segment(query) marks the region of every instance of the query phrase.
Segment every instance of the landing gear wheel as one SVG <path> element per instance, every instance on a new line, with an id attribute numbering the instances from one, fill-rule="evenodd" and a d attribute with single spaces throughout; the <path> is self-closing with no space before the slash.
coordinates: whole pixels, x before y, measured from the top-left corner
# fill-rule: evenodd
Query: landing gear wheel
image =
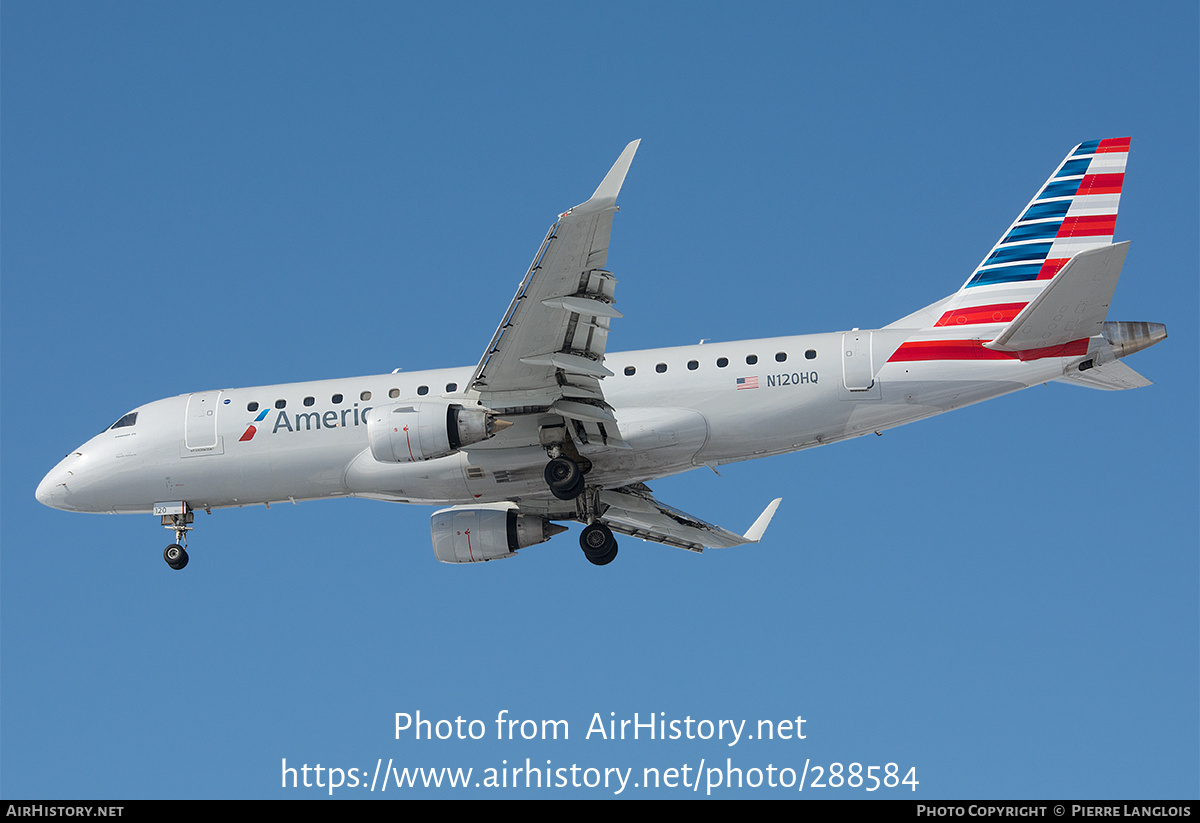
<path id="1" fill-rule="evenodd" d="M 617 556 L 618 548 L 614 541 L 609 551 L 603 554 L 596 556 L 590 554 L 586 555 L 588 559 L 592 564 L 600 566 L 606 565 L 612 561 Z"/>
<path id="2" fill-rule="evenodd" d="M 551 460 L 544 469 L 544 479 L 554 496 L 562 500 L 572 500 L 576 498 L 583 492 L 585 484 L 582 472 L 575 461 L 567 457 L 560 456 Z"/>
<path id="3" fill-rule="evenodd" d="M 595 523 L 585 527 L 580 536 L 580 546 L 588 556 L 604 554 L 615 542 L 611 530 L 606 526 L 600 523 Z"/>
<path id="4" fill-rule="evenodd" d="M 612 561 L 617 555 L 617 543 L 608 527 L 599 523 L 594 523 L 584 528 L 580 536 L 580 544 L 588 560 L 595 565 L 605 565 Z"/>
<path id="5" fill-rule="evenodd" d="M 189 556 L 182 546 L 178 544 L 172 544 L 165 548 L 163 555 L 165 561 L 173 570 L 181 570 L 189 563 Z"/>

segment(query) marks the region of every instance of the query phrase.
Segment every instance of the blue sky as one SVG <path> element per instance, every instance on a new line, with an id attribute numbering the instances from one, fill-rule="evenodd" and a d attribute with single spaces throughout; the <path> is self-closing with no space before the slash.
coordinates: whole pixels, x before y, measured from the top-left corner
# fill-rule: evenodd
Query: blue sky
<path id="1" fill-rule="evenodd" d="M 0 9 L 0 181 L 1 207 L 0 793 L 7 797 L 312 797 L 326 790 L 281 789 L 282 763 L 370 771 L 380 761 L 408 767 L 617 767 L 782 769 L 837 762 L 916 767 L 917 790 L 721 788 L 713 796 L 1196 798 L 1200 768 L 1197 378 L 1198 13 L 1194 3 L 923 4 L 564 4 L 83 3 L 6 1 Z M 626 539 L 616 563 L 594 569 L 567 534 L 509 561 L 459 569 L 434 561 L 426 509 L 355 500 L 199 514 L 187 571 L 175 574 L 160 559 L 169 536 L 152 517 L 74 515 L 38 506 L 32 491 L 59 458 L 138 404 L 189 391 L 476 363 L 554 215 L 586 198 L 629 139 L 644 140 L 623 191 L 608 263 L 620 280 L 613 350 L 880 326 L 956 290 L 1069 148 L 1087 139 L 1133 136 L 1116 239 L 1133 241 L 1109 318 L 1166 322 L 1171 339 L 1127 361 L 1156 385 L 1122 394 L 1050 385 L 850 443 L 656 482 L 659 498 L 739 531 L 776 495 L 784 501 L 762 545 L 696 555 Z M 630 718 L 805 721 L 805 740 L 584 740 L 592 716 Z M 396 740 L 395 713 L 486 722 L 485 740 Z M 496 741 L 494 719 L 504 709 L 511 718 L 568 721 L 568 741 Z M 611 797 L 603 788 L 431 790 L 433 797 Z M 694 796 L 690 788 L 627 789 L 626 797 Z M 356 787 L 335 797 L 386 797 Z"/>

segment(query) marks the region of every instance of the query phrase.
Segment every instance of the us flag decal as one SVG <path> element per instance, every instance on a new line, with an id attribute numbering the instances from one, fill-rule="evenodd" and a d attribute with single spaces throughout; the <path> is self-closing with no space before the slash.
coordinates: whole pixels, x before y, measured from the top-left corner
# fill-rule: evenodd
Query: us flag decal
<path id="1" fill-rule="evenodd" d="M 751 389 L 755 389 L 759 388 L 759 383 L 757 375 L 750 377 L 740 377 L 736 379 L 736 390 Z"/>

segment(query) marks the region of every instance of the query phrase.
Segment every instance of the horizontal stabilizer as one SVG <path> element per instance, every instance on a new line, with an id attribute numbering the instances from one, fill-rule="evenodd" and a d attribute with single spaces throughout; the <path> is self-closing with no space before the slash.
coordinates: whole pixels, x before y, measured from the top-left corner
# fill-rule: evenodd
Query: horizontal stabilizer
<path id="1" fill-rule="evenodd" d="M 1034 299 L 990 342 L 984 343 L 986 348 L 1007 352 L 1018 352 L 1061 345 L 1100 334 L 1106 317 L 1129 246 L 1129 241 L 1078 253 L 1067 263 L 1044 290 Z"/>
<path id="2" fill-rule="evenodd" d="M 1119 360 L 1115 360 L 1100 366 L 1082 371 L 1073 370 L 1063 376 L 1060 381 L 1096 389 L 1111 391 L 1145 387 L 1153 383 Z"/>

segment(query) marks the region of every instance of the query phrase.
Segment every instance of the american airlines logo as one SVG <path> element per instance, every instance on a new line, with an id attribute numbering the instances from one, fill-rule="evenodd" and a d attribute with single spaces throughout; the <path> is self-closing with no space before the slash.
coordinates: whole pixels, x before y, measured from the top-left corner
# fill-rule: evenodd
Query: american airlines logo
<path id="1" fill-rule="evenodd" d="M 286 410 L 263 409 L 254 419 L 239 439 L 239 443 L 252 440 L 259 430 L 255 424 L 263 423 L 272 411 L 278 411 L 271 430 L 271 435 L 280 431 L 296 432 L 364 425 L 367 413 L 371 407 L 359 408 L 356 402 L 353 407 L 339 410 L 296 412 L 290 415 Z"/>

